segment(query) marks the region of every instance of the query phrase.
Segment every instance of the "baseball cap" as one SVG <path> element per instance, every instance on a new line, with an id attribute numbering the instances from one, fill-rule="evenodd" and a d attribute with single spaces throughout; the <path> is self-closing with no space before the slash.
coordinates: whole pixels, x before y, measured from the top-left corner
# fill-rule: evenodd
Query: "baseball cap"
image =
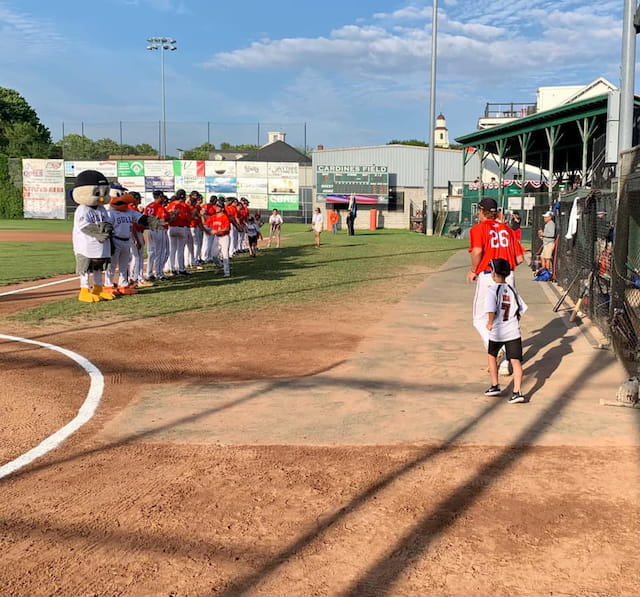
<path id="1" fill-rule="evenodd" d="M 511 273 L 511 268 L 509 263 L 507 260 L 500 258 L 496 258 L 490 261 L 491 270 L 497 274 L 506 277 Z"/>
<path id="2" fill-rule="evenodd" d="M 176 192 L 175 196 L 178 198 L 185 198 L 186 196 L 186 191 L 183 189 L 178 189 Z"/>
<path id="3" fill-rule="evenodd" d="M 554 215 L 554 213 L 552 211 L 548 211 L 543 214 L 543 217 L 553 217 Z"/>
<path id="4" fill-rule="evenodd" d="M 497 213 L 497 207 L 498 209 L 497 202 L 493 199 L 488 197 L 484 197 L 479 203 L 479 207 L 485 210 L 490 211 L 496 211 Z"/>
<path id="5" fill-rule="evenodd" d="M 88 186 L 109 185 L 108 179 L 101 173 L 97 171 L 93 170 L 84 170 L 77 176 L 76 181 L 76 187 L 83 186 Z"/>

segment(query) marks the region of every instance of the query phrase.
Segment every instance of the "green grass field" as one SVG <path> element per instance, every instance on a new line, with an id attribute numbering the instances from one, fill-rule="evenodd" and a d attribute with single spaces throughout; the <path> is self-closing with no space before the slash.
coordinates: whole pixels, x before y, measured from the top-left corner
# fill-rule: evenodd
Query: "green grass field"
<path id="1" fill-rule="evenodd" d="M 0 242 L 0 286 L 25 281 L 36 280 L 60 274 L 73 273 L 75 268 L 75 258 L 72 250 L 71 243 L 53 242 Z"/>
<path id="2" fill-rule="evenodd" d="M 73 221 L 61 220 L 52 220 L 32 219 L 12 220 L 0 219 L 0 231 L 13 231 L 17 230 L 24 231 L 43 231 L 66 232 L 71 232 L 73 225 Z"/>
<path id="3" fill-rule="evenodd" d="M 47 304 L 19 313 L 11 318 L 34 322 L 53 319 L 66 319 L 86 316 L 97 317 L 147 317 L 218 308 L 261 307 L 270 305 L 325 300 L 328 307 L 343 301 L 344 295 L 358 286 L 375 283 L 376 292 L 380 293 L 385 284 L 394 285 L 402 276 L 405 267 L 418 265 L 436 268 L 456 251 L 467 246 L 467 242 L 448 238 L 430 237 L 406 231 L 394 230 L 360 231 L 350 238 L 344 231 L 335 236 L 324 231 L 320 250 L 314 247 L 313 234 L 306 225 L 285 224 L 281 249 L 262 249 L 255 260 L 244 253 L 232 259 L 232 277 L 227 279 L 209 269 L 198 271 L 188 278 L 175 278 L 142 291 L 137 295 L 95 304 L 80 304 L 76 299 L 67 299 Z M 46 257 L 41 272 L 46 277 L 48 264 L 58 264 L 47 273 L 63 273 L 73 271 L 73 255 L 66 243 L 33 243 L 31 256 Z M 8 245 L 14 245 L 11 252 L 13 259 L 22 261 L 27 249 L 23 243 L 3 243 L 3 271 L 6 260 L 9 271 L 21 268 L 4 256 Z"/>

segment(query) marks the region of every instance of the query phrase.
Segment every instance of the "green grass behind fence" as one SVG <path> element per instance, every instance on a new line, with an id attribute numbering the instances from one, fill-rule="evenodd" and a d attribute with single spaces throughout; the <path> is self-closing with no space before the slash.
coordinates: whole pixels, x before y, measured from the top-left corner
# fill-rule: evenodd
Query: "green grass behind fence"
<path id="1" fill-rule="evenodd" d="M 28 321 L 81 317 L 148 317 L 160 315 L 177 315 L 190 311 L 232 307 L 251 308 L 323 300 L 328 308 L 343 308 L 346 293 L 363 284 L 376 283 L 375 290 L 383 300 L 385 291 L 406 276 L 406 267 L 414 265 L 437 267 L 458 250 L 466 246 L 467 242 L 447 238 L 429 237 L 416 233 L 397 230 L 362 231 L 349 238 L 344 231 L 337 235 L 323 232 L 321 249 L 314 248 L 313 234 L 306 225 L 286 224 L 281 248 L 261 249 L 256 259 L 243 254 L 232 259 L 232 277 L 226 279 L 211 269 L 196 272 L 186 278 L 175 278 L 142 291 L 137 295 L 95 304 L 80 303 L 75 299 L 67 299 L 48 304 L 17 314 L 12 318 Z M 421 281 L 421 275 L 416 274 L 416 284 Z"/>

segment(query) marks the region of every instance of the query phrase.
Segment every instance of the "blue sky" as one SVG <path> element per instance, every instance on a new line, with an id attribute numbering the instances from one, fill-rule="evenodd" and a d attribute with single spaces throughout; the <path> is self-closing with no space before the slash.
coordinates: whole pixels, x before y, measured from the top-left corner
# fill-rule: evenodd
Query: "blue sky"
<path id="1" fill-rule="evenodd" d="M 224 0 L 0 0 L 0 86 L 16 89 L 27 99 L 56 139 L 64 132 L 79 132 L 83 120 L 87 136 L 119 138 L 119 122 L 123 120 L 124 142 L 158 144 L 155 124 L 161 116 L 160 53 L 145 50 L 147 36 L 169 36 L 177 39 L 178 51 L 165 53 L 166 109 L 168 123 L 214 123 L 208 130 L 205 124 L 169 124 L 168 152 L 206 142 L 250 143 L 266 142 L 266 130 L 283 129 L 292 145 L 336 147 L 383 144 L 393 139 L 427 139 L 432 1 L 376 0 Z M 538 86 L 587 84 L 600 75 L 619 85 L 623 0 L 439 0 L 436 111 L 445 114 L 451 138 L 473 132 L 487 102 L 534 102 Z"/>

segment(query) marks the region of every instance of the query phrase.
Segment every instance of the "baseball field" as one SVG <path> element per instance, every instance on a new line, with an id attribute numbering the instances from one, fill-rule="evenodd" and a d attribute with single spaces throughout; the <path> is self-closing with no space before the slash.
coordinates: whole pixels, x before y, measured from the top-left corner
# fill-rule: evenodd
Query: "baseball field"
<path id="1" fill-rule="evenodd" d="M 611 354 L 595 350 L 582 329 L 565 327 L 539 283 L 521 284 L 531 311 L 525 319 L 525 387 L 533 399 L 522 406 L 482 395 L 487 383 L 485 356 L 469 320 L 473 288 L 463 282 L 468 263 L 464 242 L 400 231 L 359 231 L 355 236 L 323 234 L 319 251 L 307 226 L 285 224 L 281 249 L 261 247 L 257 258 L 234 256 L 229 280 L 208 269 L 142 289 L 139 294 L 96 304 L 78 303 L 68 222 L 0 222 L 0 595 L 629 595 L 640 594 L 637 557 L 640 550 L 639 411 L 598 407 L 598 398 L 618 385 L 620 370 Z"/>

